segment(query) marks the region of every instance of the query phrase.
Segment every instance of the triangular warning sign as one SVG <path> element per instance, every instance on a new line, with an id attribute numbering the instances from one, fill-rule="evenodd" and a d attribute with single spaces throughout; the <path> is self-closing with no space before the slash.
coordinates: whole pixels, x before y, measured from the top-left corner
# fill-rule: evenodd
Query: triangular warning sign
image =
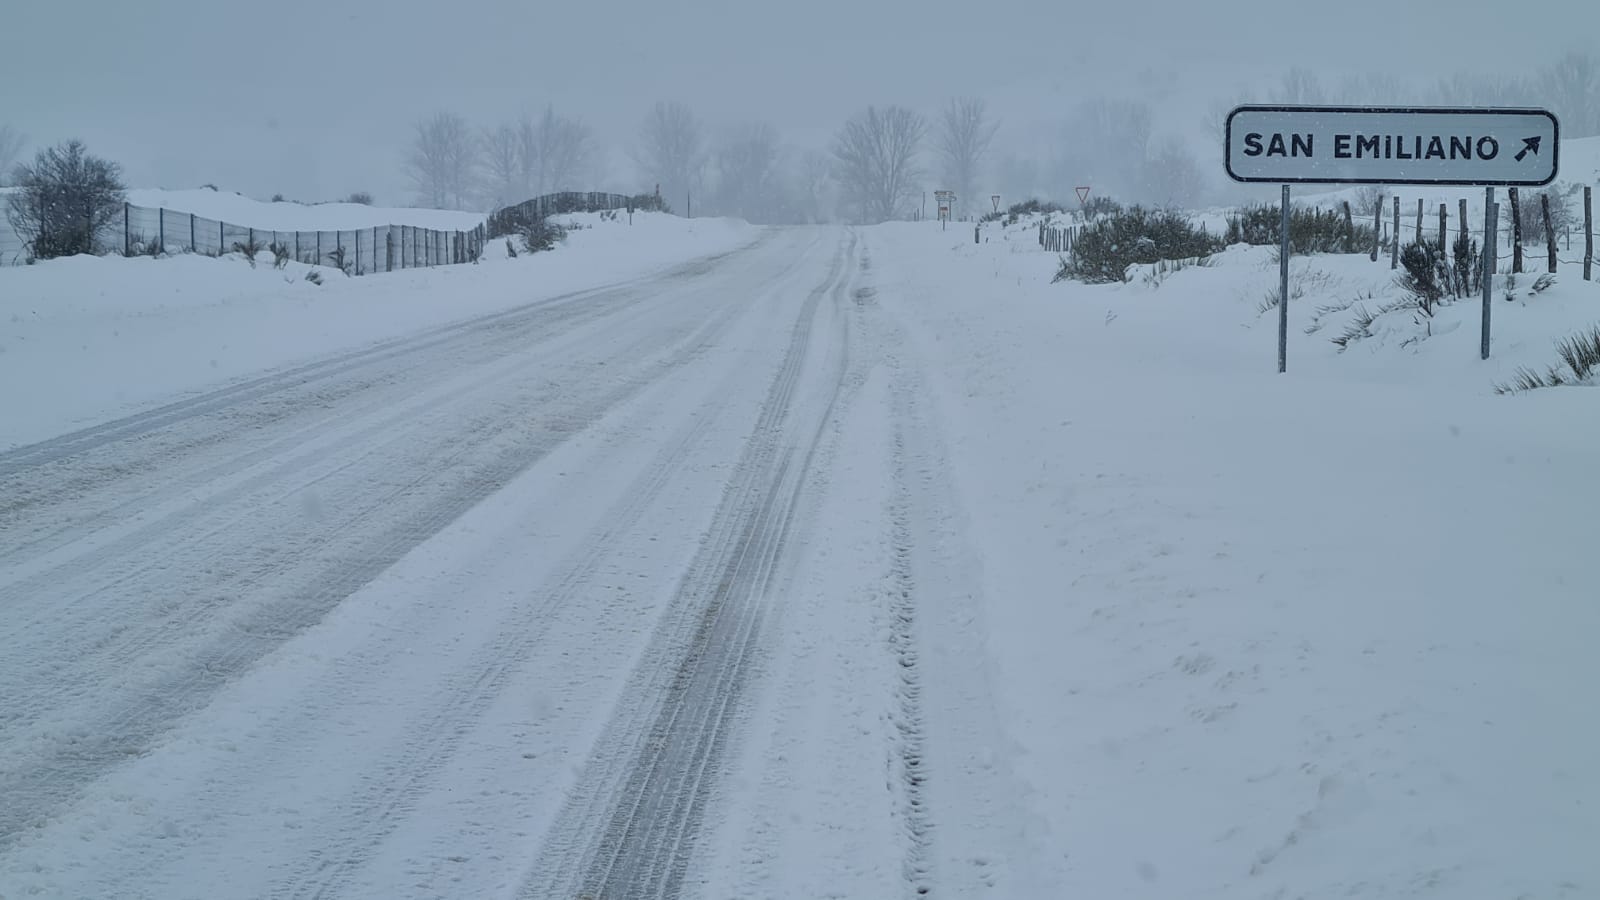
<path id="1" fill-rule="evenodd" d="M 1081 204 L 1085 204 L 1091 188 L 1087 186 L 1079 186 L 1075 188 L 1077 196 Z"/>

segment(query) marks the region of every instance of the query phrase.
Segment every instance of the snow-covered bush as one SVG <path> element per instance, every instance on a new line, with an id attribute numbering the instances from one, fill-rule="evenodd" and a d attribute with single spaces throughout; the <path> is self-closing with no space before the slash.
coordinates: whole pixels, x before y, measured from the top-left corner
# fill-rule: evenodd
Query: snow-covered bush
<path id="1" fill-rule="evenodd" d="M 1224 245 L 1219 239 L 1177 212 L 1132 206 L 1084 229 L 1076 239 L 1069 254 L 1064 256 L 1055 281 L 1071 279 L 1094 284 L 1126 281 L 1129 266 L 1139 264 L 1152 264 L 1158 261 L 1204 257 L 1223 249 Z"/>

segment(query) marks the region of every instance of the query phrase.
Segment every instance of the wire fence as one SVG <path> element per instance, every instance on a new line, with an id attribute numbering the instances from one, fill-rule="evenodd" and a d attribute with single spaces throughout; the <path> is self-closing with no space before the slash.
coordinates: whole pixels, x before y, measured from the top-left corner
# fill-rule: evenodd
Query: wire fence
<path id="1" fill-rule="evenodd" d="M 209 218 L 171 209 L 145 207 L 123 203 L 121 214 L 95 238 L 99 252 L 129 256 L 192 253 L 216 257 L 231 253 L 270 251 L 305 264 L 333 267 L 356 276 L 403 269 L 469 263 L 478 259 L 490 235 L 489 220 L 470 230 L 442 230 L 403 225 L 378 225 L 357 229 L 300 231 L 266 229 Z M 649 203 L 627 195 L 595 192 L 562 192 L 540 196 L 508 208 L 541 219 L 550 215 L 636 208 Z M 0 214 L 0 265 L 25 264 L 31 255 L 28 243 Z"/>

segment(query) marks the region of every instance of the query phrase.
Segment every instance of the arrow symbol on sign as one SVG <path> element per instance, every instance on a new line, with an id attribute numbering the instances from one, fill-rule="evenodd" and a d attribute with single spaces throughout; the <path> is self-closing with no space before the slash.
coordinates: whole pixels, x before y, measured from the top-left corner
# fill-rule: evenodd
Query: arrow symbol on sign
<path id="1" fill-rule="evenodd" d="M 1520 163 L 1527 156 L 1530 151 L 1535 155 L 1538 155 L 1542 138 L 1538 136 L 1533 137 L 1524 138 L 1524 147 L 1513 158 Z"/>

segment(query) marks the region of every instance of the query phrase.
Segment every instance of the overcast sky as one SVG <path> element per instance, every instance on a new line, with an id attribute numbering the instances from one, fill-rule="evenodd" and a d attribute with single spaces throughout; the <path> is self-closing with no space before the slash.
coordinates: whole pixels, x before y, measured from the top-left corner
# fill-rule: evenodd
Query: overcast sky
<path id="1" fill-rule="evenodd" d="M 658 99 L 683 99 L 713 126 L 763 118 L 796 144 L 822 146 L 841 121 L 866 103 L 901 103 L 929 112 L 953 94 L 989 97 L 1014 141 L 1039 140 L 1077 99 L 1107 94 L 1148 95 L 1157 111 L 1156 130 L 1202 142 L 1207 103 L 1268 86 L 1292 65 L 1310 67 L 1331 84 L 1350 74 L 1378 70 L 1423 83 L 1474 67 L 1500 74 L 1536 60 L 1534 48 L 1581 49 L 1600 32 L 1600 1 L 1558 0 L 1532 5 L 1476 0 L 1323 0 L 1156 0 L 1024 2 L 1020 0 L 691 0 L 570 0 L 563 3 L 394 0 L 276 0 L 255 4 L 191 0 L 44 2 L 7 3 L 0 63 L 0 117 L 40 144 L 81 136 L 93 150 L 123 162 L 131 186 L 187 187 L 209 182 L 251 195 L 325 199 L 363 188 L 389 204 L 411 201 L 401 164 L 413 121 L 439 109 L 455 110 L 479 125 L 494 123 L 549 102 L 590 122 L 612 153 L 609 190 L 638 188 L 624 148 L 647 108 Z M 1540 21 L 1560 23 L 1551 36 L 1537 37 Z"/>

